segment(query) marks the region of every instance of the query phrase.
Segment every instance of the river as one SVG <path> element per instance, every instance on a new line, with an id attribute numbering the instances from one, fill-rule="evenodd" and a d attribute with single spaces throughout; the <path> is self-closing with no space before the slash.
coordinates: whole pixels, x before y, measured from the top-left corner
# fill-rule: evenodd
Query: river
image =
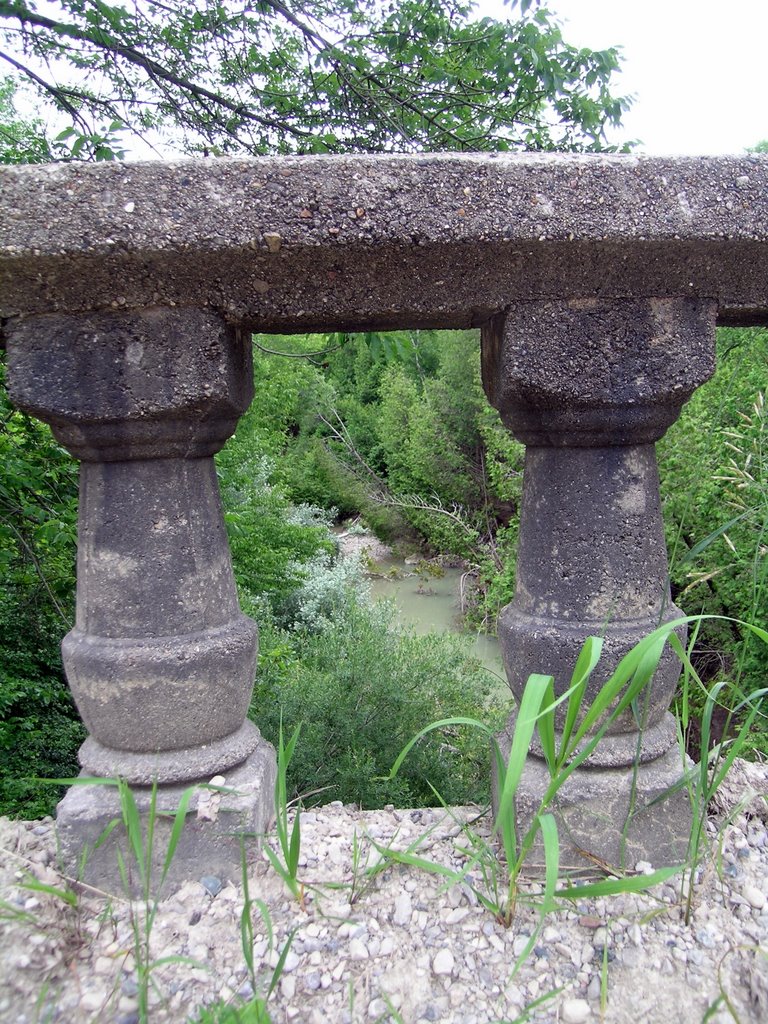
<path id="1" fill-rule="evenodd" d="M 440 575 L 433 575 L 394 557 L 376 560 L 377 573 L 370 576 L 372 596 L 375 600 L 388 599 L 394 603 L 400 623 L 417 633 L 452 632 L 463 634 L 472 639 L 472 652 L 490 673 L 498 678 L 504 696 L 509 694 L 498 642 L 495 637 L 482 633 L 467 633 L 461 621 L 459 595 L 462 571 L 454 568 L 443 569 Z"/>

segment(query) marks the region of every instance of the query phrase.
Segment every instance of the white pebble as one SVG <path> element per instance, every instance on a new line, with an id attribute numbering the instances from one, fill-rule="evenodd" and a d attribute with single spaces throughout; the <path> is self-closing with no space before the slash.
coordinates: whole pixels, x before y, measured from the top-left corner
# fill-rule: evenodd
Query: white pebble
<path id="1" fill-rule="evenodd" d="M 409 892 L 401 892 L 395 900 L 394 911 L 392 920 L 394 924 L 405 928 L 410 922 L 412 914 L 412 901 Z"/>
<path id="2" fill-rule="evenodd" d="M 446 924 L 451 925 L 460 923 L 463 919 L 469 915 L 470 911 L 468 907 L 460 907 L 450 911 L 445 918 Z"/>
<path id="3" fill-rule="evenodd" d="M 112 974 L 115 970 L 115 961 L 110 957 L 102 956 L 98 956 L 93 965 L 94 974 Z"/>
<path id="4" fill-rule="evenodd" d="M 369 952 L 365 944 L 358 938 L 351 940 L 349 946 L 349 955 L 352 960 L 360 961 L 369 959 Z"/>
<path id="5" fill-rule="evenodd" d="M 563 1002 L 561 1010 L 561 1018 L 564 1024 L 582 1024 L 587 1021 L 591 1014 L 591 1009 L 588 1002 L 583 999 L 574 998 L 572 999 L 567 999 Z"/>
<path id="6" fill-rule="evenodd" d="M 435 975 L 441 976 L 447 976 L 451 975 L 454 969 L 455 962 L 452 953 L 447 949 L 441 949 L 434 958 L 432 964 L 432 969 Z"/>
<path id="7" fill-rule="evenodd" d="M 300 962 L 300 958 L 293 950 L 289 950 L 286 956 L 283 966 L 283 971 L 286 973 L 290 973 L 296 969 Z"/>
<path id="8" fill-rule="evenodd" d="M 84 1010 L 90 1012 L 94 1012 L 99 1010 L 104 1006 L 105 998 L 103 994 L 98 992 L 90 991 L 83 994 L 80 1001 L 80 1007 Z"/>
<path id="9" fill-rule="evenodd" d="M 282 977 L 280 981 L 280 990 L 283 997 L 289 1000 L 294 997 L 296 988 L 296 978 L 290 975 Z"/>
<path id="10" fill-rule="evenodd" d="M 766 905 L 766 896 L 756 885 L 746 885 L 743 891 L 743 895 L 751 907 L 760 910 Z"/>

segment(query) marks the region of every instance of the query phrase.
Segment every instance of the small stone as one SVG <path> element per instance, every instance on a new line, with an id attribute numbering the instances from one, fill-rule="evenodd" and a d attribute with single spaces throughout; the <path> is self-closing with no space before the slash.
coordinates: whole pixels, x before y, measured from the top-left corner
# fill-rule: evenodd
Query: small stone
<path id="1" fill-rule="evenodd" d="M 133 997 L 137 996 L 139 988 L 136 979 L 130 976 L 126 976 L 121 983 L 121 990 L 124 995 L 132 998 Z"/>
<path id="2" fill-rule="evenodd" d="M 401 927 L 407 927 L 410 922 L 412 914 L 412 901 L 409 892 L 401 892 L 395 899 L 394 911 L 392 919 L 393 923 Z"/>
<path id="3" fill-rule="evenodd" d="M 352 960 L 360 961 L 369 959 L 369 953 L 368 949 L 361 939 L 355 938 L 350 941 L 349 948 L 349 955 Z"/>
<path id="4" fill-rule="evenodd" d="M 643 962 L 644 953 L 638 947 L 632 946 L 626 946 L 621 953 L 621 961 L 623 965 L 629 968 L 638 968 Z"/>
<path id="5" fill-rule="evenodd" d="M 280 250 L 282 243 L 282 238 L 280 234 L 275 232 L 264 232 L 263 236 L 265 244 L 270 252 L 276 253 Z"/>
<path id="6" fill-rule="evenodd" d="M 454 958 L 451 952 L 446 949 L 441 949 L 434 958 L 432 962 L 432 969 L 435 975 L 442 976 L 450 976 L 453 972 L 455 964 Z"/>
<path id="7" fill-rule="evenodd" d="M 80 1007 L 87 1012 L 96 1012 L 102 1008 L 105 1000 L 104 995 L 98 992 L 88 991 L 83 994 L 80 1000 Z"/>
<path id="8" fill-rule="evenodd" d="M 371 1001 L 368 1007 L 368 1015 L 371 1020 L 380 1020 L 387 1011 L 387 1006 L 383 999 L 377 997 Z"/>
<path id="9" fill-rule="evenodd" d="M 760 910 L 766 905 L 766 895 L 756 886 L 751 884 L 744 887 L 743 892 L 743 896 L 754 909 Z"/>
<path id="10" fill-rule="evenodd" d="M 695 938 L 698 943 L 706 948 L 715 948 L 716 943 L 712 934 L 708 929 L 702 928 L 698 928 L 695 932 Z"/>
<path id="11" fill-rule="evenodd" d="M 207 892 L 214 898 L 223 889 L 223 883 L 217 876 L 204 876 L 200 879 L 200 883 Z"/>
<path id="12" fill-rule="evenodd" d="M 131 201 L 124 204 L 123 208 L 126 213 L 130 213 L 134 212 L 135 208 L 135 203 Z"/>
<path id="13" fill-rule="evenodd" d="M 566 1024 L 583 1024 L 587 1021 L 591 1014 L 591 1009 L 588 1002 L 583 999 L 573 998 L 575 999 L 566 999 L 563 1003 L 561 1009 L 561 1020 Z"/>
<path id="14" fill-rule="evenodd" d="M 300 958 L 293 950 L 289 950 L 284 961 L 283 968 L 284 973 L 291 973 L 297 968 L 300 962 Z"/>
<path id="15" fill-rule="evenodd" d="M 465 907 L 459 907 L 454 909 L 447 914 L 445 918 L 446 924 L 451 925 L 458 924 L 468 916 L 470 912 L 469 908 Z"/>
<path id="16" fill-rule="evenodd" d="M 647 861 L 641 860 L 635 864 L 635 870 L 638 874 L 649 875 L 653 873 L 654 869 L 651 863 Z"/>
<path id="17" fill-rule="evenodd" d="M 599 928 L 603 923 L 600 918 L 588 915 L 581 915 L 578 919 L 578 925 L 585 928 L 594 929 Z"/>
<path id="18" fill-rule="evenodd" d="M 284 975 L 280 980 L 280 987 L 281 993 L 288 1001 L 294 998 L 296 987 L 296 978 L 290 975 Z"/>

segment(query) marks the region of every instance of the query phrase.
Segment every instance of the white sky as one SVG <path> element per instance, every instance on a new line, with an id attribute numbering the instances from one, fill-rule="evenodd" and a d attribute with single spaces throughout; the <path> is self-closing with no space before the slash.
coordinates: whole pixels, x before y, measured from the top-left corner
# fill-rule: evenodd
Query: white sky
<path id="1" fill-rule="evenodd" d="M 634 108 L 624 116 L 624 130 L 615 141 L 639 138 L 644 144 L 635 151 L 656 154 L 701 154 L 738 153 L 762 140 L 768 140 L 768 0 L 558 0 L 547 0 L 546 6 L 564 22 L 563 37 L 568 43 L 598 49 L 620 44 L 624 58 L 623 73 L 617 80 L 617 92 L 636 94 Z M 499 17 L 504 9 L 499 0 L 478 0 L 478 11 Z"/>

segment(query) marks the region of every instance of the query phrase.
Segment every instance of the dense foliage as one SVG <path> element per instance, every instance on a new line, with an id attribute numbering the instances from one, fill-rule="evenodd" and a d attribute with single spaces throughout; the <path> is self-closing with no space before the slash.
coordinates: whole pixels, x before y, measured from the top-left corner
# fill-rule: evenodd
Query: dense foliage
<path id="1" fill-rule="evenodd" d="M 674 594 L 678 604 L 689 614 L 704 612 L 765 625 L 768 602 L 768 419 L 765 402 L 768 373 L 768 331 L 725 329 L 718 332 L 718 369 L 715 377 L 696 392 L 682 415 L 659 445 L 664 509 Z M 697 644 L 697 664 L 705 679 L 728 678 L 746 695 L 763 685 L 768 672 L 768 650 L 735 623 L 706 623 Z M 754 737 L 755 746 L 768 751 L 768 726 L 761 726 Z"/>
<path id="2" fill-rule="evenodd" d="M 0 812 L 34 815 L 48 811 L 51 792 L 24 781 L 28 776 L 67 777 L 77 770 L 76 751 L 84 736 L 62 670 L 58 643 L 73 621 L 77 486 L 77 466 L 54 440 L 48 427 L 11 408 L 4 387 L 4 363 L 0 363 L 0 540 L 0 782 Z"/>
<path id="3" fill-rule="evenodd" d="M 368 151 L 601 148 L 606 125 L 618 123 L 629 102 L 610 91 L 619 60 L 616 48 L 594 51 L 564 42 L 558 20 L 536 0 L 510 0 L 508 21 L 479 17 L 468 0 L 262 0 L 255 4 L 232 0 L 175 0 L 171 11 L 165 0 L 146 0 L 124 5 L 96 0 L 60 0 L 57 12 L 40 11 L 34 1 L 0 0 L 0 29 L 6 62 L 45 100 L 65 114 L 77 156 L 107 156 L 117 129 L 157 139 L 159 133 L 189 152 L 310 153 Z"/>

